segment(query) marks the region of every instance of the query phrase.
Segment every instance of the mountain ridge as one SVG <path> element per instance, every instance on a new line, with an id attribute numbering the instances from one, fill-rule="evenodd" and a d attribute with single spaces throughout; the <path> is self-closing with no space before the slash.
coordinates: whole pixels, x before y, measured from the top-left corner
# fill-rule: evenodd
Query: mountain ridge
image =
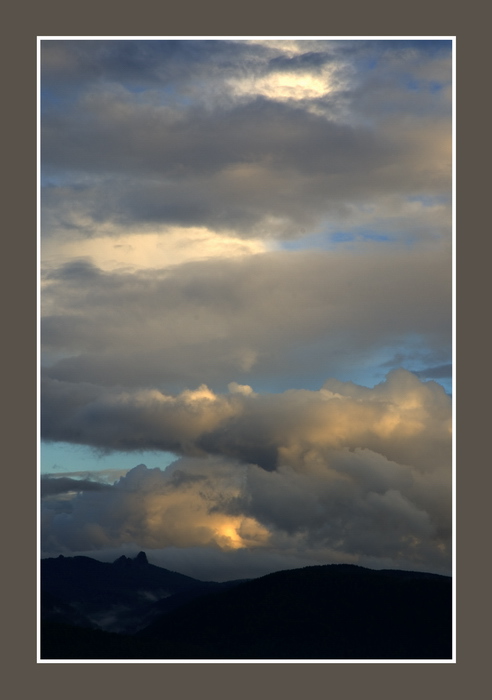
<path id="1" fill-rule="evenodd" d="M 122 556 L 112 562 L 104 562 L 85 556 L 46 558 L 41 560 L 41 619 L 45 621 L 61 620 L 69 624 L 80 624 L 81 615 L 86 619 L 86 625 L 107 631 L 132 634 L 149 623 L 152 618 L 186 603 L 196 597 L 237 584 L 233 581 L 222 583 L 198 580 L 186 575 L 149 563 L 145 552 L 141 552 L 133 558 Z"/>
<path id="2" fill-rule="evenodd" d="M 120 611 L 119 625 L 91 628 L 81 624 L 83 606 L 64 600 L 79 615 L 78 622 L 42 615 L 42 658 L 229 659 L 449 659 L 452 654 L 452 578 L 439 574 L 388 569 L 374 570 L 351 564 L 333 564 L 312 566 L 275 572 L 254 579 L 217 583 L 183 577 L 189 584 L 165 597 L 145 604 L 137 599 L 134 610 Z M 123 573 L 159 569 L 139 555 L 139 559 L 120 559 L 100 567 L 84 562 L 88 569 Z M 94 619 L 93 600 L 90 594 L 88 609 Z M 54 595 L 47 586 L 43 594 Z M 174 573 L 162 568 L 163 576 Z M 57 566 L 71 565 L 69 560 Z"/>

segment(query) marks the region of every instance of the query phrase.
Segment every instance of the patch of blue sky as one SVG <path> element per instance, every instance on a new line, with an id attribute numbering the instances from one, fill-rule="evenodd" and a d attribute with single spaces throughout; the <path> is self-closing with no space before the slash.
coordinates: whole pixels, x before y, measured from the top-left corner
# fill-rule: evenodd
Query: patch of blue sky
<path id="1" fill-rule="evenodd" d="M 371 388 L 385 379 L 390 370 L 400 368 L 416 373 L 423 381 L 432 380 L 441 384 L 447 393 L 451 393 L 452 381 L 451 350 L 446 354 L 436 355 L 429 345 L 428 339 L 419 334 L 409 334 L 397 342 L 361 356 L 356 355 L 340 357 L 339 352 L 331 358 L 325 339 L 292 351 L 293 365 L 302 369 L 293 375 L 289 373 L 288 380 L 290 386 L 283 385 L 281 376 L 275 383 L 275 376 L 270 378 L 268 384 L 258 381 L 259 386 L 252 386 L 259 393 L 266 391 L 284 391 L 288 388 L 299 388 L 318 390 L 326 380 L 333 377 L 341 381 L 351 381 L 357 384 Z"/>
<path id="2" fill-rule="evenodd" d="M 52 170 L 45 167 L 43 167 L 40 174 L 40 184 L 42 188 L 46 189 L 50 188 L 67 187 L 73 186 L 68 177 L 66 173 L 61 174 L 53 172 Z"/>
<path id="3" fill-rule="evenodd" d="M 424 92 L 428 91 L 433 94 L 437 94 L 445 87 L 449 85 L 449 82 L 431 81 L 426 80 L 422 79 L 418 79 L 412 76 L 406 76 L 403 82 L 404 87 L 408 90 L 414 92 Z"/>
<path id="4" fill-rule="evenodd" d="M 440 384 L 450 396 L 452 392 L 452 378 L 428 376 L 425 369 L 415 369 L 413 363 L 402 362 L 394 367 L 390 367 L 373 364 L 355 364 L 345 367 L 338 367 L 331 372 L 329 366 L 321 374 L 318 367 L 310 373 L 307 369 L 304 373 L 290 375 L 287 383 L 284 376 L 269 375 L 264 377 L 258 376 L 250 379 L 248 383 L 257 394 L 276 394 L 291 390 L 319 391 L 327 380 L 334 378 L 343 382 L 350 382 L 368 388 L 372 388 L 384 381 L 391 370 L 400 366 L 417 375 L 423 382 L 431 380 Z"/>
<path id="5" fill-rule="evenodd" d="M 441 385 L 446 393 L 451 395 L 452 391 L 452 377 L 438 377 L 432 376 L 433 367 L 425 367 L 423 363 L 413 361 L 403 360 L 399 363 L 395 363 L 394 366 L 389 366 L 385 363 L 381 366 L 370 365 L 356 369 L 352 368 L 347 372 L 340 372 L 336 378 L 342 381 L 350 381 L 356 384 L 371 388 L 384 381 L 389 372 L 393 369 L 403 368 L 415 374 L 424 382 L 433 381 Z"/>
<path id="6" fill-rule="evenodd" d="M 442 385 L 446 392 L 450 394 L 452 390 L 452 361 L 451 348 L 446 355 L 436 355 L 430 348 L 425 338 L 418 334 L 410 334 L 400 343 L 387 346 L 377 351 L 372 360 L 376 373 L 378 373 L 382 380 L 389 370 L 401 367 L 415 373 L 424 381 L 432 380 Z"/>
<path id="7" fill-rule="evenodd" d="M 413 92 L 417 92 L 425 89 L 425 82 L 417 79 L 411 76 L 406 76 L 403 82 L 404 87 L 408 90 Z"/>
<path id="8" fill-rule="evenodd" d="M 323 248 L 332 247 L 328 245 L 330 243 L 326 233 L 318 233 L 314 234 L 309 234 L 300 238 L 281 241 L 278 244 L 281 249 L 293 251 L 310 249 L 313 248 Z"/>
<path id="9" fill-rule="evenodd" d="M 431 81 L 429 84 L 428 88 L 429 90 L 432 94 L 436 94 L 442 91 L 443 89 L 449 85 L 449 83 L 444 83 L 435 81 Z"/>
<path id="10" fill-rule="evenodd" d="M 392 240 L 391 235 L 369 230 L 357 230 L 349 232 L 338 232 L 331 235 L 331 239 L 336 243 L 342 243 L 355 241 L 359 240 L 364 241 L 372 241 L 383 242 Z"/>
<path id="11" fill-rule="evenodd" d="M 333 249 L 342 244 L 371 241 L 378 242 L 388 242 L 394 240 L 390 234 L 370 229 L 362 228 L 355 228 L 344 231 L 324 231 L 307 235 L 301 238 L 292 240 L 282 241 L 279 246 L 283 249 L 293 251 L 315 249 L 328 250 Z"/>
<path id="12" fill-rule="evenodd" d="M 450 53 L 452 49 L 452 41 L 447 39 L 426 40 L 422 39 L 409 40 L 405 39 L 388 39 L 384 40 L 366 40 L 356 41 L 347 49 L 352 55 L 352 59 L 359 72 L 379 70 L 382 62 L 386 62 L 390 53 L 397 54 L 403 52 L 414 51 L 431 59 L 441 55 Z"/>
<path id="13" fill-rule="evenodd" d="M 63 101 L 63 94 L 58 91 L 54 90 L 50 88 L 41 88 L 40 93 L 40 101 L 41 107 L 50 107 L 53 105 L 57 105 Z"/>
<path id="14" fill-rule="evenodd" d="M 407 201 L 412 203 L 415 202 L 422 204 L 422 206 L 427 208 L 439 206 L 444 205 L 449 203 L 450 195 L 412 195 L 405 198 Z"/>
<path id="15" fill-rule="evenodd" d="M 265 373 L 257 372 L 252 373 L 248 379 L 244 378 L 238 383 L 248 383 L 256 393 L 262 394 L 273 393 L 281 393 L 291 389 L 303 389 L 313 391 L 318 391 L 328 379 L 334 378 L 346 382 L 350 381 L 371 388 L 382 381 L 393 366 L 385 366 L 384 363 L 395 355 L 393 347 L 386 352 L 377 350 L 370 354 L 349 354 L 342 352 L 340 348 L 333 350 L 330 346 L 329 338 L 321 338 L 306 345 L 291 349 L 284 365 L 276 367 L 269 367 Z"/>
<path id="16" fill-rule="evenodd" d="M 357 62 L 357 66 L 362 69 L 372 70 L 376 69 L 379 65 L 380 63 L 378 58 L 374 57 L 371 57 L 365 60 L 360 60 Z"/>
<path id="17" fill-rule="evenodd" d="M 143 85 L 138 84 L 131 80 L 121 80 L 120 83 L 125 90 L 135 96 L 137 103 L 142 105 L 147 104 L 165 106 L 170 106 L 186 108 L 191 106 L 195 101 L 193 96 L 186 94 L 180 89 L 176 83 L 168 82 L 164 79 L 160 82 L 156 77 L 155 81 L 149 82 Z"/>
<path id="18" fill-rule="evenodd" d="M 329 378 L 335 376 L 335 373 L 325 372 L 320 372 L 319 366 L 311 368 L 305 365 L 302 370 L 290 372 L 287 377 L 280 371 L 277 375 L 274 370 L 263 375 L 258 373 L 243 381 L 251 386 L 255 393 L 268 395 L 273 394 L 279 394 L 291 390 L 297 390 L 318 391 Z"/>
<path id="19" fill-rule="evenodd" d="M 168 452 L 149 451 L 135 452 L 115 452 L 108 454 L 102 454 L 86 446 L 60 442 L 53 443 L 41 442 L 40 447 L 40 474 L 72 472 L 131 469 L 138 465 L 143 463 L 149 468 L 158 468 L 163 470 L 177 459 L 176 455 Z"/>
<path id="20" fill-rule="evenodd" d="M 45 190 L 52 188 L 64 188 L 69 189 L 75 192 L 90 189 L 94 186 L 97 180 L 94 176 L 89 176 L 82 172 L 67 170 L 61 171 L 48 165 L 43 164 L 40 173 L 40 186 Z"/>
<path id="21" fill-rule="evenodd" d="M 40 87 L 39 95 L 40 97 L 40 105 L 41 117 L 48 113 L 64 112 L 77 102 L 78 98 L 83 94 L 84 86 L 75 82 L 72 84 L 64 83 L 60 85 Z"/>

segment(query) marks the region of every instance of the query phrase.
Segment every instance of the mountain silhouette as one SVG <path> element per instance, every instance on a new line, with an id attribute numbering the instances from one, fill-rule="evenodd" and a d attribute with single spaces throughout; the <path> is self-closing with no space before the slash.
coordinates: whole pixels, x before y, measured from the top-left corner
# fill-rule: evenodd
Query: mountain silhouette
<path id="1" fill-rule="evenodd" d="M 84 626 L 114 632 L 132 633 L 145 626 L 156 616 L 174 609 L 198 596 L 233 585 L 234 581 L 227 583 L 206 582 L 150 564 L 145 553 L 141 551 L 134 559 L 122 556 L 112 563 L 101 562 L 85 556 L 48 558 L 41 560 L 41 590 L 42 594 L 41 617 L 43 621 L 58 621 L 81 626 L 81 617 L 85 620 Z"/>
<path id="2" fill-rule="evenodd" d="M 329 565 L 282 571 L 255 579 L 220 584 L 200 581 L 151 565 L 140 554 L 135 560 L 122 557 L 112 564 L 105 564 L 83 557 L 44 560 L 42 585 L 49 585 L 43 593 L 51 595 L 51 614 L 42 614 L 42 658 L 227 659 L 448 659 L 452 657 L 452 578 L 434 574 L 393 570 L 376 571 L 353 565 Z M 121 614 L 119 624 L 90 628 L 83 620 L 97 621 L 96 606 L 108 605 L 112 599 L 121 607 L 124 599 L 129 610 Z M 64 595 L 58 619 L 53 616 L 53 576 L 66 568 L 66 573 L 56 590 L 63 589 Z M 142 581 L 155 583 L 154 591 L 166 591 L 166 598 L 142 605 L 138 593 L 146 589 Z M 86 580 L 82 581 L 81 570 L 88 572 Z M 75 568 L 80 576 L 75 583 Z M 80 618 L 69 617 L 76 611 Z M 112 581 L 117 582 L 111 595 Z M 124 633 L 117 634 L 118 625 Z"/>

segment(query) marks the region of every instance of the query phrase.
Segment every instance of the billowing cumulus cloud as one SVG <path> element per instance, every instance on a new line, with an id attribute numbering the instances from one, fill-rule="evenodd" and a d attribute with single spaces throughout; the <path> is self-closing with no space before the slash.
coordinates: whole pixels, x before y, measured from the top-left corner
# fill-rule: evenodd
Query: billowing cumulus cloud
<path id="1" fill-rule="evenodd" d="M 44 510 L 45 548 L 60 547 L 68 551 L 118 546 L 126 543 L 137 543 L 144 548 L 161 548 L 171 545 L 179 547 L 198 546 L 214 546 L 227 550 L 245 546 L 253 547 L 268 539 L 268 531 L 252 518 L 246 515 L 230 516 L 221 512 L 220 506 L 240 493 L 241 480 L 237 470 L 232 470 L 217 460 L 208 462 L 203 470 L 192 463 L 180 470 L 178 462 L 165 473 L 157 469 L 150 470 L 141 464 L 103 492 L 95 488 L 88 497 L 88 489 L 72 500 L 65 512 L 59 513 L 49 502 Z"/>
<path id="2" fill-rule="evenodd" d="M 57 438 L 66 440 L 77 433 L 77 439 L 99 447 L 134 449 L 141 443 L 187 455 L 163 472 L 140 465 L 103 491 L 84 488 L 68 502 L 61 514 L 48 501 L 43 527 L 46 552 L 58 547 L 66 551 L 112 548 L 131 543 L 149 549 L 210 546 L 224 550 L 259 547 L 281 552 L 285 558 L 307 556 L 319 562 L 346 561 L 385 563 L 444 571 L 450 564 L 451 510 L 450 471 L 450 399 L 435 382 L 422 383 L 417 377 L 402 370 L 391 373 L 386 382 L 372 389 L 330 380 L 320 392 L 290 391 L 280 395 L 258 395 L 243 387 L 233 386 L 231 395 L 216 396 L 205 387 L 172 398 L 153 392 L 99 397 L 88 403 L 69 400 L 59 407 L 66 420 L 52 428 Z"/>
<path id="3" fill-rule="evenodd" d="M 44 525 L 48 550 L 56 542 L 70 550 L 111 547 L 130 542 L 152 548 L 210 545 L 226 548 L 258 546 L 316 550 L 321 560 L 332 551 L 343 557 L 386 557 L 435 567 L 449 565 L 450 513 L 450 400 L 435 382 L 423 383 L 412 374 L 398 370 L 374 390 L 330 380 L 320 392 L 290 391 L 280 395 L 258 395 L 235 386 L 229 396 L 216 396 L 205 387 L 170 398 L 157 392 L 105 395 L 93 398 L 44 393 L 54 402 L 60 401 L 57 414 L 65 419 L 43 429 L 47 437 L 84 442 L 98 447 L 136 449 L 141 443 L 203 458 L 180 460 L 165 472 L 138 467 L 102 492 L 85 490 L 71 501 L 71 513 L 51 514 Z"/>
<path id="4" fill-rule="evenodd" d="M 434 464 L 434 470 L 443 461 L 448 466 L 450 442 L 450 400 L 440 385 L 433 382 L 422 383 L 416 376 L 404 370 L 394 370 L 387 380 L 373 389 L 329 379 L 320 391 L 292 390 L 279 394 L 257 394 L 233 383 L 231 394 L 216 395 L 204 385 L 193 391 L 185 391 L 174 397 L 155 390 L 124 391 L 47 379 L 43 385 L 42 414 L 42 434 L 45 439 L 72 442 L 106 450 L 140 450 L 142 446 L 189 455 L 224 454 L 246 462 L 255 462 L 267 469 L 274 469 L 281 463 L 296 464 L 313 446 L 321 450 L 369 448 L 392 460 L 414 463 L 426 471 Z"/>
<path id="5" fill-rule="evenodd" d="M 41 55 L 41 438 L 48 443 L 79 445 L 115 459 L 123 452 L 135 455 L 151 450 L 175 453 L 177 461 L 164 471 L 140 465 L 129 471 L 74 473 L 63 463 L 58 474 L 42 475 L 42 553 L 96 553 L 103 558 L 145 548 L 154 562 L 203 578 L 257 575 L 275 569 L 343 561 L 372 566 L 396 566 L 449 573 L 451 553 L 451 378 L 452 371 L 451 48 L 449 41 L 389 40 L 256 40 L 42 40 Z"/>

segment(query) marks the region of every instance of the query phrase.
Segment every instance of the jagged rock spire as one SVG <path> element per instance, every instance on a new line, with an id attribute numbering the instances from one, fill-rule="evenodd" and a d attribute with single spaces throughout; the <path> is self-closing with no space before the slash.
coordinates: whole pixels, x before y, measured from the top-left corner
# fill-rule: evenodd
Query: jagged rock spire
<path id="1" fill-rule="evenodd" d="M 142 565 L 146 565 L 149 563 L 146 555 L 144 551 L 140 551 L 134 560 L 137 564 Z"/>

